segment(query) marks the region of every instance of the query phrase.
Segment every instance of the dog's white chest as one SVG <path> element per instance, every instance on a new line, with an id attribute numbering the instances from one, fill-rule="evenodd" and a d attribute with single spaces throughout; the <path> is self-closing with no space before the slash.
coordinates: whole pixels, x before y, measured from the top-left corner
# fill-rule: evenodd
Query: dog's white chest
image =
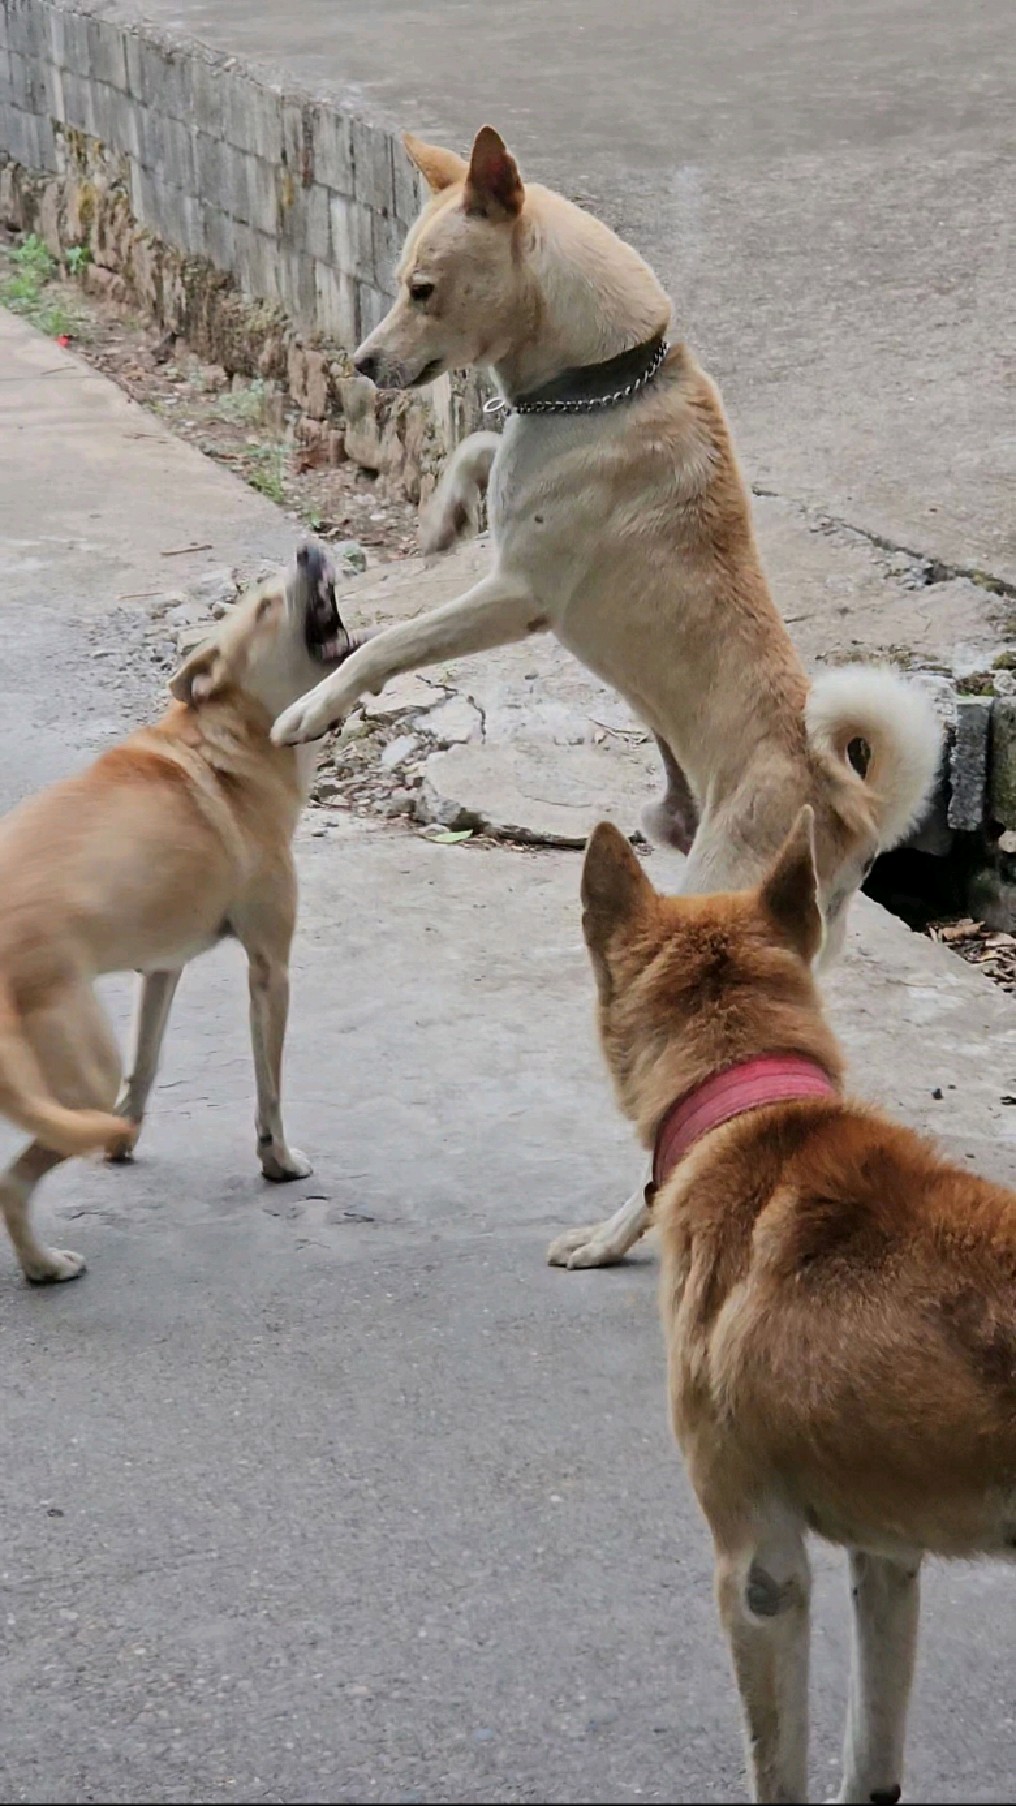
<path id="1" fill-rule="evenodd" d="M 575 549 L 577 530 L 572 459 L 588 437 L 591 428 L 587 421 L 513 415 L 508 419 L 488 483 L 488 518 L 498 552 L 508 554 L 522 569 L 538 565 L 552 542 L 563 515 L 568 517 L 568 538 Z"/>

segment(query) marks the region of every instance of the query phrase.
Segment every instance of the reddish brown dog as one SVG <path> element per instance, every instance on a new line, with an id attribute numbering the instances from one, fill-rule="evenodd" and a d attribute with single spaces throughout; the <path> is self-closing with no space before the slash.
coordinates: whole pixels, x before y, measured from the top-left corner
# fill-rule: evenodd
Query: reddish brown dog
<path id="1" fill-rule="evenodd" d="M 813 856 L 811 810 L 805 808 L 771 871 L 756 890 L 710 896 L 660 897 L 621 834 L 604 824 L 591 836 L 583 876 L 584 929 L 598 984 L 601 1039 L 621 1104 L 657 1157 L 657 1216 L 665 1255 L 661 1294 L 674 1428 L 715 1543 L 718 1604 L 740 1689 L 755 1799 L 806 1799 L 810 1530 L 850 1550 L 855 1652 L 841 1800 L 887 1802 L 899 1799 L 922 1556 L 1010 1555 L 1016 1548 L 1016 1195 L 948 1164 L 919 1136 L 841 1095 L 842 1061 L 811 975 L 823 934 Z"/>

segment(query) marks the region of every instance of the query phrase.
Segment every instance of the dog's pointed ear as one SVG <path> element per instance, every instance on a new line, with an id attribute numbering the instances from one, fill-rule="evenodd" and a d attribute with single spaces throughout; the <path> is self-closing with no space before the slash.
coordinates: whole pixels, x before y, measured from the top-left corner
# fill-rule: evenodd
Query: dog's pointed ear
<path id="1" fill-rule="evenodd" d="M 592 832 L 585 851 L 581 887 L 583 931 L 591 953 L 600 952 L 615 929 L 632 918 L 653 890 L 627 838 L 612 823 L 602 821 Z"/>
<path id="2" fill-rule="evenodd" d="M 824 923 L 818 900 L 818 887 L 814 848 L 814 812 L 810 805 L 804 805 L 772 867 L 759 889 L 759 900 L 769 921 L 804 960 L 810 963 L 820 949 L 824 934 Z"/>
<path id="3" fill-rule="evenodd" d="M 432 193 L 437 194 L 452 186 L 465 180 L 468 172 L 467 161 L 455 152 L 427 144 L 408 132 L 403 134 L 403 145 L 411 161 L 422 175 Z"/>
<path id="4" fill-rule="evenodd" d="M 484 125 L 477 134 L 472 148 L 465 187 L 464 204 L 466 212 L 501 221 L 513 219 L 520 213 L 524 199 L 524 186 L 515 160 L 494 128 Z"/>
<path id="5" fill-rule="evenodd" d="M 218 646 L 206 641 L 192 652 L 170 682 L 170 693 L 176 700 L 192 706 L 208 700 L 225 686 L 226 676 L 225 661 Z"/>

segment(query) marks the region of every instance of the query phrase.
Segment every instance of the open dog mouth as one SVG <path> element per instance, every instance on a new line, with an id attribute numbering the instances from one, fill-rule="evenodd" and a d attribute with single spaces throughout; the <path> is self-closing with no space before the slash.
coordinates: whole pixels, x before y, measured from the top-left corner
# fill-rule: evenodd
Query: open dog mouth
<path id="1" fill-rule="evenodd" d="M 312 656 L 325 666 L 340 663 L 355 649 L 355 641 L 347 631 L 339 614 L 335 592 L 335 576 L 333 566 L 316 547 L 304 546 L 298 554 L 298 564 L 309 588 L 305 616 L 305 643 Z"/>

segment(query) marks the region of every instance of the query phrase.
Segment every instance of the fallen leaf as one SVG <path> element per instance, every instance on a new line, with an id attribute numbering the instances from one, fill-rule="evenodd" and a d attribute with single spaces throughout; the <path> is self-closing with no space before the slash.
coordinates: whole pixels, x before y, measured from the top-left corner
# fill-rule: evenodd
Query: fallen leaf
<path id="1" fill-rule="evenodd" d="M 430 836 L 434 844 L 449 845 L 469 840 L 472 836 L 473 830 L 462 830 L 456 831 L 445 830 Z"/>

